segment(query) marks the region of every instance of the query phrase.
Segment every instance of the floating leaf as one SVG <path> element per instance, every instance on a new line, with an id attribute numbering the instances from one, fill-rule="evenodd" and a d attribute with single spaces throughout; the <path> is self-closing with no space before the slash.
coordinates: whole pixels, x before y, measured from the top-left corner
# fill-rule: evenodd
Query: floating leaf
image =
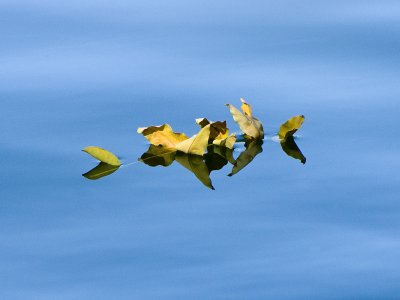
<path id="1" fill-rule="evenodd" d="M 112 165 L 102 162 L 100 162 L 97 166 L 86 173 L 81 175 L 88 179 L 92 180 L 96 180 L 106 176 L 110 175 L 120 168 L 117 166 Z"/>
<path id="2" fill-rule="evenodd" d="M 210 173 L 215 170 L 219 170 L 229 163 L 233 165 L 231 173 L 227 176 L 233 176 L 251 163 L 258 154 L 262 152 L 262 148 L 264 133 L 262 124 L 253 114 L 251 105 L 241 98 L 241 111 L 231 104 L 227 104 L 235 122 L 237 122 L 242 132 L 236 136 L 234 133 L 230 135 L 225 121 L 211 121 L 205 118 L 196 119 L 196 123 L 201 127 L 197 135 L 188 138 L 185 134 L 174 132 L 169 124 L 137 128 L 137 132 L 145 137 L 151 143 L 148 149 L 138 160 L 150 166 L 170 166 L 174 160 L 189 170 L 207 187 L 214 189 L 210 177 Z M 82 175 L 88 179 L 95 180 L 111 174 L 117 170 L 121 164 L 117 156 L 107 150 L 94 146 L 89 146 L 82 150 L 101 161 L 99 165 Z M 300 115 L 292 118 L 281 125 L 279 132 L 280 143 L 283 151 L 288 155 L 305 163 L 306 159 L 294 141 L 293 135 L 302 125 L 304 121 L 304 116 Z M 245 142 L 245 150 L 240 153 L 236 160 L 232 150 L 236 142 Z"/>
<path id="3" fill-rule="evenodd" d="M 292 157 L 301 161 L 302 165 L 306 163 L 306 159 L 298 147 L 294 140 L 293 136 L 290 136 L 285 139 L 286 140 L 281 140 L 280 144 L 281 144 L 282 149 L 287 155 Z"/>
<path id="4" fill-rule="evenodd" d="M 139 160 L 152 167 L 161 165 L 162 166 L 166 166 L 164 167 L 171 165 L 175 159 L 175 151 L 161 146 L 158 146 L 150 145 L 149 149 L 144 153 L 142 155 Z"/>
<path id="5" fill-rule="evenodd" d="M 202 128 L 208 125 L 210 125 L 210 134 L 209 141 L 211 142 L 216 139 L 224 139 L 228 137 L 229 133 L 229 131 L 226 125 L 226 121 L 218 121 L 212 122 L 205 118 L 199 118 L 195 120 L 198 125 Z"/>
<path id="6" fill-rule="evenodd" d="M 95 146 L 88 146 L 82 150 L 100 161 L 114 166 L 120 166 L 121 164 L 118 158 L 112 153 L 102 148 Z"/>
<path id="7" fill-rule="evenodd" d="M 202 128 L 206 126 L 207 125 L 211 124 L 212 122 L 210 121 L 206 118 L 199 118 L 195 119 L 195 122 Z"/>
<path id="8" fill-rule="evenodd" d="M 200 130 L 198 134 L 176 145 L 176 150 L 189 154 L 200 155 L 200 156 L 204 155 L 208 145 L 208 141 L 210 133 L 210 124 L 204 127 Z"/>
<path id="9" fill-rule="evenodd" d="M 238 157 L 235 162 L 231 172 L 228 176 L 232 176 L 239 172 L 241 170 L 251 162 L 258 154 L 262 152 L 262 147 L 263 141 L 261 140 L 254 140 L 245 144 L 246 148 Z"/>
<path id="10" fill-rule="evenodd" d="M 279 138 L 281 139 L 285 139 L 288 137 L 293 135 L 302 125 L 304 121 L 305 117 L 303 115 L 299 115 L 291 118 L 281 125 L 279 132 Z"/>
<path id="11" fill-rule="evenodd" d="M 237 135 L 233 134 L 232 135 L 224 139 L 215 139 L 213 142 L 213 144 L 218 146 L 225 147 L 231 149 L 233 149 L 233 147 L 236 141 L 236 136 Z"/>
<path id="12" fill-rule="evenodd" d="M 209 176 L 209 171 L 204 161 L 202 156 L 186 154 L 184 153 L 177 153 L 175 158 L 177 162 L 190 171 L 206 186 L 209 188 L 214 190 L 211 180 Z"/>
<path id="13" fill-rule="evenodd" d="M 162 146 L 171 149 L 175 149 L 176 145 L 188 139 L 186 135 L 182 133 L 177 133 L 173 132 L 171 126 L 167 124 L 162 124 L 164 125 L 156 126 L 142 127 L 137 130 L 138 133 L 143 135 L 151 144 L 157 146 Z"/>
<path id="14" fill-rule="evenodd" d="M 264 135 L 262 123 L 257 119 L 252 116 L 251 106 L 242 99 L 241 98 L 242 103 L 242 107 L 243 113 L 238 110 L 237 108 L 230 104 L 227 105 L 233 117 L 234 121 L 238 124 L 240 128 L 249 138 L 256 139 L 263 139 Z"/>
<path id="15" fill-rule="evenodd" d="M 245 101 L 242 97 L 240 100 L 242 102 L 241 109 L 246 116 L 251 117 L 252 117 L 252 110 L 251 106 L 247 103 Z"/>

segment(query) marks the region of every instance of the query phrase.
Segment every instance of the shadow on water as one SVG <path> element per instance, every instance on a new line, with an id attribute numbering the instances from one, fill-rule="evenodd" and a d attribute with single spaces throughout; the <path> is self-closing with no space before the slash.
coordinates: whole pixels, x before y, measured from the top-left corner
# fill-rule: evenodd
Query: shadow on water
<path id="1" fill-rule="evenodd" d="M 214 190 L 210 176 L 211 172 L 221 170 L 228 164 L 232 166 L 231 170 L 228 176 L 232 176 L 238 173 L 252 162 L 256 156 L 262 152 L 263 140 L 244 140 L 244 149 L 235 159 L 233 149 L 214 145 L 208 145 L 206 154 L 202 156 L 182 153 L 160 146 L 150 145 L 147 151 L 143 153 L 138 160 L 151 167 L 161 166 L 166 167 L 170 166 L 175 161 L 186 169 L 193 173 L 198 180 L 205 186 Z M 105 163 L 100 163 L 94 168 L 81 176 L 91 180 L 96 180 L 109 175 L 117 171 L 119 167 L 109 165 Z M 280 142 L 282 149 L 288 156 L 301 161 L 305 165 L 306 159 L 295 142 L 294 137 L 290 137 Z"/>

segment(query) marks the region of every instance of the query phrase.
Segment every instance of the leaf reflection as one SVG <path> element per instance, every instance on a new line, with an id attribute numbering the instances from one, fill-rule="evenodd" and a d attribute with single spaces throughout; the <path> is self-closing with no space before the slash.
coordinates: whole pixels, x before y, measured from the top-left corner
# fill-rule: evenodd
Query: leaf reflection
<path id="1" fill-rule="evenodd" d="M 214 145 L 212 149 L 213 153 L 218 155 L 222 157 L 228 162 L 232 164 L 236 163 L 235 162 L 235 160 L 233 156 L 233 149 L 231 149 L 224 147 Z"/>
<path id="2" fill-rule="evenodd" d="M 180 152 L 178 152 L 175 157 L 176 161 L 181 165 L 190 171 L 207 187 L 213 190 L 214 190 L 211 180 L 209 176 L 210 172 L 205 162 L 204 161 L 202 156 L 187 154 Z"/>
<path id="3" fill-rule="evenodd" d="M 175 159 L 175 156 L 176 152 L 166 148 L 162 146 L 158 146 L 150 145 L 148 149 L 145 153 L 143 153 L 139 160 L 152 167 L 158 166 L 162 166 L 166 167 L 172 164 Z"/>
<path id="4" fill-rule="evenodd" d="M 118 167 L 120 166 L 115 166 L 102 162 L 100 162 L 96 167 L 87 172 L 81 175 L 88 179 L 92 180 L 96 180 L 106 176 L 110 175 L 120 168 Z"/>
<path id="5" fill-rule="evenodd" d="M 199 118 L 195 121 L 201 128 L 198 133 L 189 138 L 186 134 L 174 132 L 169 123 L 158 126 L 141 127 L 137 129 L 138 133 L 143 135 L 151 144 L 146 152 L 142 154 L 138 161 L 129 163 L 124 166 L 140 162 L 152 167 L 159 166 L 168 167 L 175 161 L 194 174 L 199 181 L 210 189 L 214 189 L 210 177 L 212 171 L 220 170 L 229 162 L 233 167 L 228 176 L 235 175 L 252 162 L 256 156 L 262 152 L 264 132 L 262 123 L 253 114 L 251 105 L 241 98 L 241 111 L 231 104 L 227 104 L 234 121 L 239 125 L 242 134 L 230 133 L 226 121 L 211 121 L 205 118 Z M 109 151 L 97 146 L 88 146 L 82 150 L 102 162 L 97 167 L 82 175 L 88 179 L 95 180 L 111 174 L 117 170 L 121 164 L 117 156 Z M 281 125 L 278 134 L 282 150 L 289 156 L 299 160 L 305 165 L 306 159 L 294 141 L 293 135 L 302 125 L 305 119 L 304 115 L 298 115 L 289 119 Z M 233 149 L 236 143 L 244 142 L 245 150 L 240 153 L 236 160 L 233 155 Z"/>
<path id="6" fill-rule="evenodd" d="M 233 155 L 233 150 L 228 148 L 214 145 L 209 145 L 207 149 L 207 153 L 203 156 L 187 154 L 180 152 L 175 152 L 161 146 L 150 145 L 149 149 L 144 153 L 142 155 L 139 160 L 152 167 L 159 166 L 170 166 L 173 162 L 175 160 L 186 169 L 192 172 L 201 183 L 210 189 L 214 189 L 210 176 L 212 171 L 220 170 L 229 163 L 233 165 L 231 173 L 227 176 L 231 176 L 237 173 L 253 161 L 255 156 L 262 152 L 262 146 L 263 142 L 259 140 L 252 140 L 245 143 L 245 150 L 235 159 Z"/>
<path id="7" fill-rule="evenodd" d="M 235 159 L 233 150 L 225 147 L 210 144 L 207 148 L 207 153 L 202 156 L 198 155 L 188 154 L 168 148 L 162 146 L 150 145 L 146 152 L 144 152 L 138 160 L 151 167 L 161 166 L 166 167 L 172 165 L 175 160 L 186 169 L 193 173 L 198 180 L 205 186 L 214 190 L 210 176 L 211 172 L 223 169 L 227 164 L 232 165 L 231 171 L 227 176 L 232 176 L 238 173 L 252 162 L 256 156 L 262 152 L 263 141 L 254 139 L 250 140 L 243 139 L 245 148 Z M 82 175 L 88 179 L 92 180 L 96 180 L 109 175 L 119 169 L 119 166 L 114 166 L 101 162 L 93 169 Z M 306 159 L 296 144 L 294 138 L 291 136 L 280 142 L 283 151 L 289 156 L 300 161 L 304 164 Z"/>
<path id="8" fill-rule="evenodd" d="M 298 147 L 294 140 L 293 136 L 290 136 L 280 142 L 282 149 L 287 155 L 296 159 L 300 160 L 302 164 L 305 164 L 306 162 L 306 158 Z"/>
<path id="9" fill-rule="evenodd" d="M 203 156 L 196 155 L 186 154 L 182 152 L 177 152 L 167 148 L 159 146 L 150 145 L 147 151 L 143 154 L 138 160 L 152 167 L 159 166 L 169 167 L 175 160 L 181 165 L 185 168 L 190 171 L 206 186 L 211 189 L 214 189 L 209 174 L 213 170 L 206 165 L 205 159 L 208 157 L 207 163 L 208 161 L 211 165 L 216 163 L 214 158 L 210 160 L 209 153 Z"/>
<path id="10" fill-rule="evenodd" d="M 232 152 L 232 150 L 224 147 L 214 146 L 216 145 L 210 145 L 208 148 L 207 154 L 204 155 L 205 164 L 206 164 L 210 174 L 213 170 L 219 170 L 223 168 L 228 162 L 228 161 L 224 154 L 222 154 L 224 149 L 228 150 L 228 151 Z"/>
<path id="11" fill-rule="evenodd" d="M 260 153 L 262 152 L 262 147 L 263 141 L 261 140 L 249 140 L 251 141 L 246 141 L 245 146 L 246 149 L 240 154 L 233 164 L 233 167 L 231 173 L 227 176 L 232 176 L 236 174 L 250 163 L 251 163 L 254 158 Z"/>

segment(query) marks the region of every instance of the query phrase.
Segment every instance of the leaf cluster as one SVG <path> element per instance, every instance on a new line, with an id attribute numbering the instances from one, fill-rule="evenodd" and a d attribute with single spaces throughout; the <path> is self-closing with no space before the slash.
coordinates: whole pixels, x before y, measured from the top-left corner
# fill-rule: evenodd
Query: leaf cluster
<path id="1" fill-rule="evenodd" d="M 209 175 L 212 171 L 220 169 L 229 163 L 233 166 L 229 176 L 233 176 L 250 163 L 262 150 L 264 132 L 262 122 L 253 116 L 252 107 L 243 99 L 241 99 L 241 111 L 231 104 L 226 104 L 234 120 L 238 125 L 243 134 L 238 136 L 234 133 L 230 134 L 226 121 L 211 121 L 206 118 L 194 119 L 200 128 L 197 134 L 189 137 L 183 133 L 175 132 L 169 124 L 164 124 L 157 126 L 139 127 L 137 132 L 147 139 L 150 145 L 147 151 L 138 160 L 152 167 L 159 166 L 167 167 L 175 161 L 190 171 L 207 187 L 214 189 Z M 82 150 L 100 161 L 99 165 L 82 176 L 94 180 L 112 174 L 121 166 L 121 162 L 116 155 L 102 148 L 90 145 Z M 306 160 L 294 141 L 293 135 L 302 125 L 304 121 L 304 116 L 300 115 L 291 118 L 281 125 L 278 134 L 282 150 L 288 155 L 299 160 L 304 164 Z M 235 160 L 233 152 L 236 143 L 244 141 L 245 150 L 240 153 Z"/>

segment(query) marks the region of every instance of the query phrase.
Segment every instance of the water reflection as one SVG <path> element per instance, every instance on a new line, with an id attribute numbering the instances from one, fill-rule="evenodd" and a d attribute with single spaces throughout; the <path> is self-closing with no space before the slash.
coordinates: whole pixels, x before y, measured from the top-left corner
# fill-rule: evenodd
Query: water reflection
<path id="1" fill-rule="evenodd" d="M 214 189 L 210 177 L 210 173 L 215 170 L 220 170 L 228 163 L 228 159 L 225 157 L 231 157 L 231 162 L 233 159 L 232 150 L 213 145 L 210 145 L 207 149 L 207 153 L 203 156 L 193 155 L 169 150 L 161 146 L 150 145 L 147 151 L 143 153 L 139 160 L 152 167 L 159 166 L 167 167 L 175 160 L 182 166 L 194 174 L 198 180 L 210 189 Z"/>
<path id="2" fill-rule="evenodd" d="M 178 152 L 176 156 L 175 157 L 176 161 L 182 166 L 193 173 L 201 183 L 202 183 L 207 187 L 214 190 L 210 177 L 211 170 L 210 170 L 205 162 L 204 157 L 196 155 L 187 154 L 179 152 Z"/>
<path id="3" fill-rule="evenodd" d="M 239 172 L 254 161 L 255 157 L 263 151 L 263 140 L 245 140 L 239 137 L 239 141 L 244 141 L 244 150 L 240 152 L 236 159 L 234 156 L 234 151 L 228 148 L 214 145 L 207 146 L 207 153 L 203 156 L 182 153 L 160 146 L 150 145 L 146 152 L 142 154 L 138 161 L 143 163 L 151 167 L 161 166 L 166 167 L 170 166 L 175 161 L 186 169 L 193 173 L 198 180 L 205 186 L 211 189 L 214 189 L 210 176 L 211 172 L 221 170 L 228 164 L 232 166 L 231 170 L 228 176 L 233 176 Z M 306 159 L 297 145 L 293 137 L 288 137 L 287 139 L 280 141 L 281 149 L 289 156 L 299 160 L 305 165 Z M 120 168 L 103 163 L 100 164 L 83 175 L 85 177 L 89 179 L 94 180 L 110 175 Z"/>
<path id="4" fill-rule="evenodd" d="M 287 155 L 296 159 L 300 160 L 302 164 L 305 164 L 306 162 L 306 157 L 304 156 L 299 148 L 295 142 L 293 136 L 291 136 L 280 142 L 282 149 Z"/>
<path id="5" fill-rule="evenodd" d="M 250 163 L 251 163 L 256 156 L 260 153 L 262 152 L 262 147 L 263 141 L 261 140 L 253 140 L 251 141 L 246 141 L 245 144 L 245 149 L 238 157 L 233 164 L 233 167 L 231 173 L 227 176 L 232 176 L 236 174 Z"/>
<path id="6" fill-rule="evenodd" d="M 247 166 L 258 154 L 262 152 L 262 141 L 251 140 L 253 141 L 245 141 L 245 150 L 240 153 L 236 160 L 231 149 L 214 145 L 208 145 L 207 152 L 204 156 L 186 154 L 181 152 L 172 152 L 160 146 L 156 146 L 150 145 L 149 149 L 140 157 L 140 161 L 152 167 L 159 166 L 169 166 L 175 160 L 186 169 L 192 172 L 201 183 L 210 189 L 214 189 L 210 176 L 212 171 L 220 170 L 229 163 L 232 165 L 232 169 L 228 176 L 232 176 Z"/>
<path id="7" fill-rule="evenodd" d="M 97 166 L 87 172 L 81 175 L 88 179 L 92 180 L 96 180 L 106 176 L 110 175 L 120 168 L 117 166 L 110 165 L 106 163 L 100 162 Z"/>
<path id="8" fill-rule="evenodd" d="M 162 166 L 166 167 L 172 164 L 175 159 L 176 151 L 172 151 L 161 146 L 150 145 L 148 149 L 145 153 L 143 153 L 139 160 L 152 167 L 158 166 Z"/>

